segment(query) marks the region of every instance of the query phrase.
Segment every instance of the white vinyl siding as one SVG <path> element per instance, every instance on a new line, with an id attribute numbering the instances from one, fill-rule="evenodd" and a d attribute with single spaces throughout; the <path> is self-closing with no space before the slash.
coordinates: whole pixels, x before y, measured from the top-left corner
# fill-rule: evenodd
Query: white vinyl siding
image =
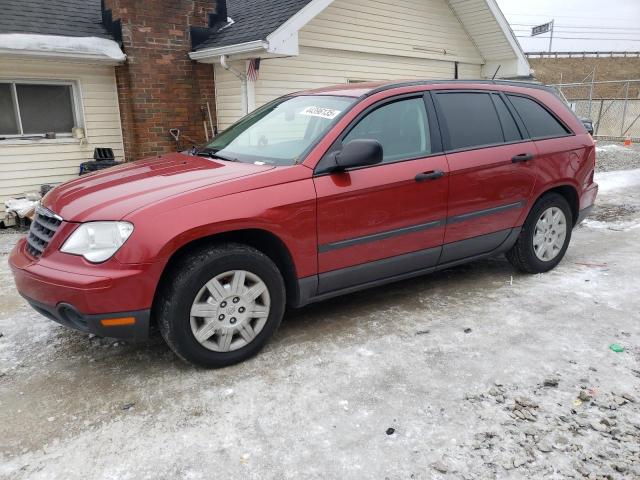
<path id="1" fill-rule="evenodd" d="M 278 97 L 292 92 L 358 81 L 379 81 L 409 79 L 454 79 L 455 61 L 459 62 L 458 70 L 460 78 L 480 78 L 483 59 L 446 0 L 397 0 L 390 2 L 383 0 L 336 0 L 299 31 L 300 52 L 296 57 L 262 59 L 259 79 L 255 85 L 255 106 L 258 107 Z M 226 128 L 241 116 L 242 104 L 240 81 L 231 73 L 216 64 L 215 68 L 219 129 Z M 232 66 L 241 71 L 246 70 L 245 61 L 236 61 Z"/>
<path id="2" fill-rule="evenodd" d="M 498 59 L 515 59 L 515 54 L 511 46 L 504 33 L 501 29 L 496 18 L 486 4 L 486 0 L 449 0 L 451 6 L 461 20 L 466 26 L 468 32 L 473 38 L 475 43 L 482 53 L 485 59 L 497 60 Z"/>
<path id="3" fill-rule="evenodd" d="M 60 138 L 53 140 L 29 140 L 9 139 L 0 141 L 0 215 L 4 215 L 4 201 L 9 198 L 20 196 L 27 192 L 39 191 L 41 184 L 55 185 L 76 177 L 81 163 L 93 159 L 93 148 L 98 147 L 112 148 L 117 160 L 123 161 L 124 153 L 114 66 L 87 65 L 46 61 L 14 60 L 0 59 L 0 79 L 73 81 L 77 89 L 83 122 L 80 126 L 85 129 L 86 140 L 82 141 L 71 138 Z"/>
<path id="4" fill-rule="evenodd" d="M 215 64 L 214 69 L 214 79 L 216 94 L 216 112 L 218 127 L 220 131 L 226 128 L 242 117 L 242 107 L 243 103 L 242 96 L 242 88 L 241 81 L 230 71 L 225 70 L 220 64 Z M 232 63 L 234 68 L 240 71 L 246 71 L 245 61 Z"/>
<path id="5" fill-rule="evenodd" d="M 336 0 L 301 30 L 299 34 L 300 45 L 307 46 L 399 56 L 426 58 L 473 63 L 483 63 L 480 55 L 467 33 L 445 0 Z"/>

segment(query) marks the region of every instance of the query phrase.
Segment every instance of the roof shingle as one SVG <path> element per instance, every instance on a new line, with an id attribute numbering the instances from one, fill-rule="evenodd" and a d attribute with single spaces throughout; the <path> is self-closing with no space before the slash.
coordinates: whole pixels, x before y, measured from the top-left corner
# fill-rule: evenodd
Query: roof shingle
<path id="1" fill-rule="evenodd" d="M 113 39 L 102 24 L 100 0 L 0 0 L 0 34 L 9 33 L 18 33 L 67 36 L 78 37 L 95 37 Z"/>
<path id="2" fill-rule="evenodd" d="M 204 42 L 197 46 L 196 50 L 220 47 L 262 40 L 272 33 L 299 11 L 312 1 L 310 0 L 227 0 L 228 15 L 235 23 L 215 32 Z"/>

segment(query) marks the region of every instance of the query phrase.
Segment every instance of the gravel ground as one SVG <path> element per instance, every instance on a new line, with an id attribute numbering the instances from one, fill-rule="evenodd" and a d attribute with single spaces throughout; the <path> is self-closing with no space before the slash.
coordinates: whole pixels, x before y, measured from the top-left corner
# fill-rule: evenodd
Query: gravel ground
<path id="1" fill-rule="evenodd" d="M 597 141 L 597 158 L 596 171 L 600 172 L 635 169 L 640 168 L 640 144 L 634 143 L 629 148 L 618 142 Z"/>
<path id="2" fill-rule="evenodd" d="M 552 273 L 530 276 L 515 273 L 504 258 L 481 261 L 417 279 L 337 299 L 290 313 L 272 342 L 260 356 L 243 364 L 217 371 L 202 371 L 179 362 L 157 337 L 141 344 L 102 339 L 65 330 L 32 311 L 14 290 L 5 258 L 19 235 L 0 235 L 0 479 L 170 479 L 245 478 L 249 479 L 350 478 L 409 479 L 640 478 L 640 300 L 637 283 L 640 266 L 640 170 L 597 174 L 602 189 L 594 215 L 576 230 L 566 258 Z M 622 353 L 611 350 L 613 343 L 623 347 Z"/>

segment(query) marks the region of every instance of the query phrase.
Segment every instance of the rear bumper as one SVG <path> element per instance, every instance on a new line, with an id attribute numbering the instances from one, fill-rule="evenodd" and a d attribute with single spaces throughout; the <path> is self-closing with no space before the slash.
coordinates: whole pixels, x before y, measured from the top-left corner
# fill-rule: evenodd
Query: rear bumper
<path id="1" fill-rule="evenodd" d="M 583 222 L 589 215 L 593 209 L 594 205 L 591 205 L 581 210 L 580 211 L 577 219 L 575 224 L 576 226 Z"/>
<path id="2" fill-rule="evenodd" d="M 29 298 L 24 297 L 35 310 L 44 316 L 66 327 L 87 333 L 92 333 L 100 336 L 127 339 L 143 339 L 148 338 L 149 332 L 150 310 L 145 310 L 130 312 L 123 312 L 108 314 L 85 315 L 80 312 L 72 305 L 65 303 L 61 303 L 56 306 L 46 305 Z"/>

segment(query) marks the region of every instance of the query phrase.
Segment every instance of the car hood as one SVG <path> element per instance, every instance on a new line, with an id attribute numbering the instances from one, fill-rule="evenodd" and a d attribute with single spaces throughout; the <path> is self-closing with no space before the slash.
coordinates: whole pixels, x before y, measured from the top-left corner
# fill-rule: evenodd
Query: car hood
<path id="1" fill-rule="evenodd" d="M 218 161 L 202 157 L 185 155 L 180 153 L 173 153 L 158 157 L 132 162 L 83 176 L 58 186 L 47 194 L 43 200 L 43 205 L 59 215 L 66 221 L 79 222 L 101 220 L 119 220 L 131 212 L 150 204 L 197 189 L 270 170 L 275 167 L 232 162 Z"/>

